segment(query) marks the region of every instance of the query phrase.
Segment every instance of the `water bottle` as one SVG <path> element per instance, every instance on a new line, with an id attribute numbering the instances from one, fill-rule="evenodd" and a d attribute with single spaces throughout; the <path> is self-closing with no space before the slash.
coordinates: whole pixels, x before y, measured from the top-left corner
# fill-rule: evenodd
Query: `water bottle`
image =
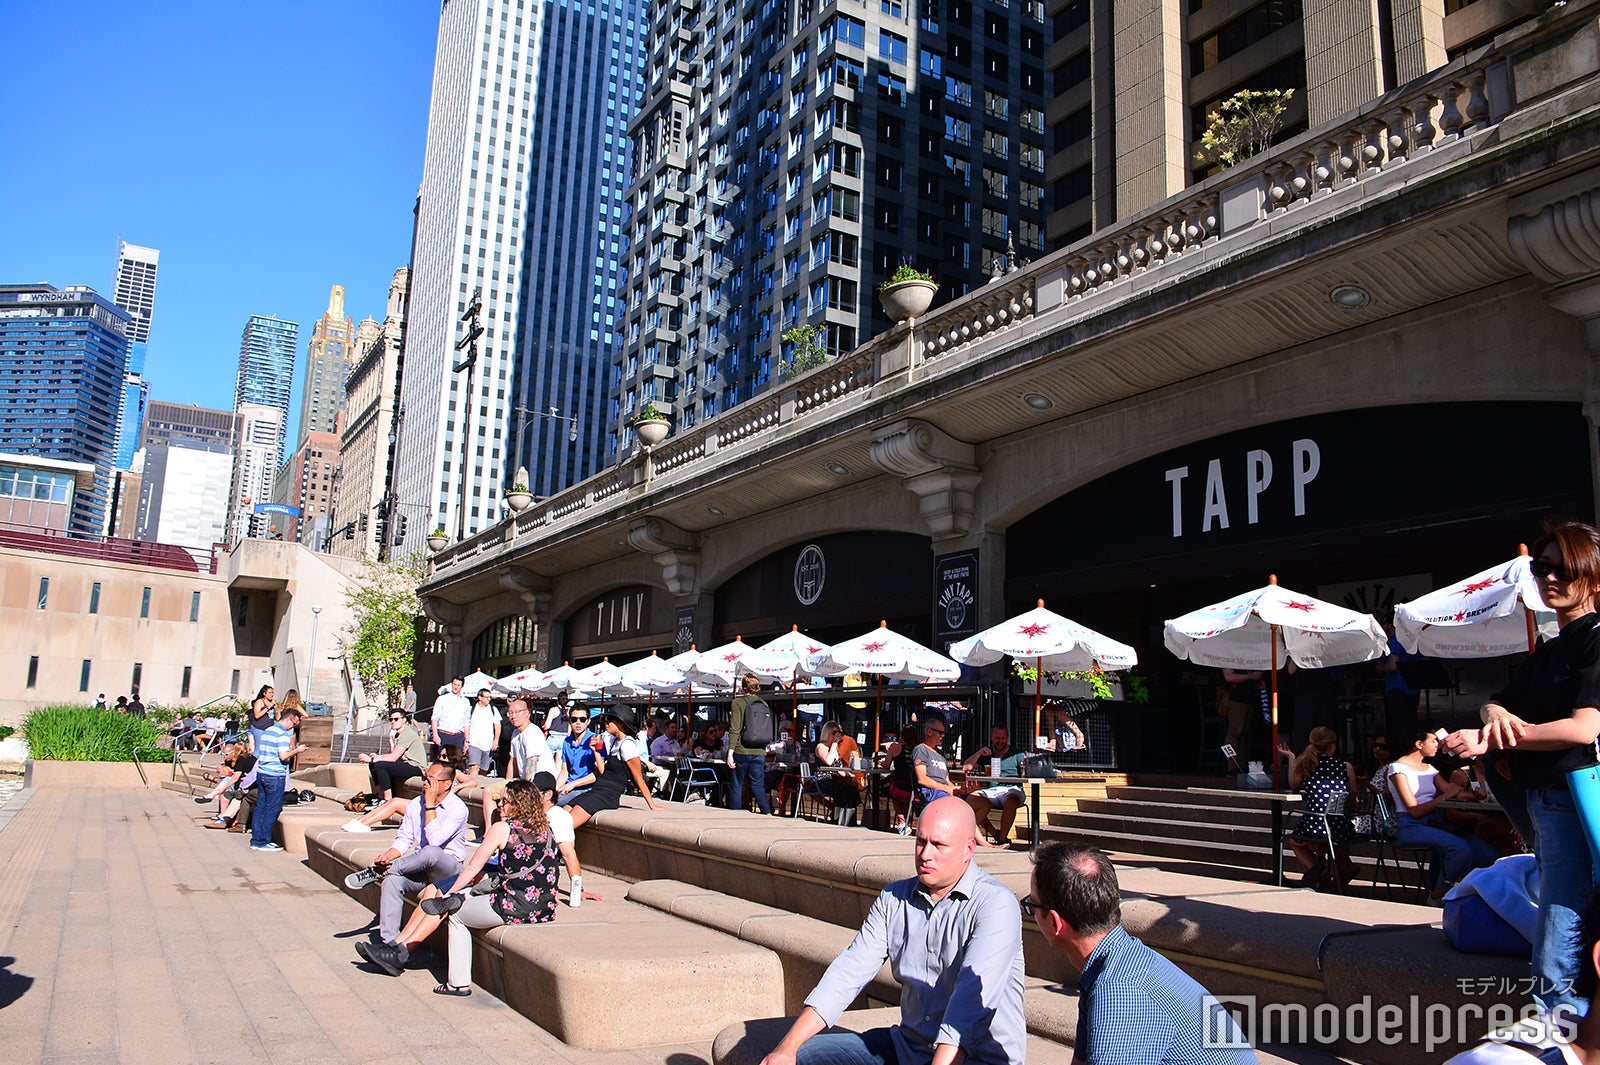
<path id="1" fill-rule="evenodd" d="M 571 877 L 571 886 L 569 900 L 569 905 L 574 908 L 580 907 L 582 903 L 583 890 L 582 889 L 582 875 Z"/>

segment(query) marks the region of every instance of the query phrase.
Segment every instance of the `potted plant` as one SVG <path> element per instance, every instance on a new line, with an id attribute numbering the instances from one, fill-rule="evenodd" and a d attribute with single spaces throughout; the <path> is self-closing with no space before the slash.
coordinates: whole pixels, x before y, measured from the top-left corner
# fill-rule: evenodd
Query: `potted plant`
<path id="1" fill-rule="evenodd" d="M 886 313 L 896 322 L 903 322 L 920 316 L 928 310 L 938 287 L 931 273 L 917 268 L 908 261 L 903 261 L 879 287 L 879 297 Z"/>
<path id="2" fill-rule="evenodd" d="M 426 541 L 430 550 L 434 552 L 442 551 L 448 542 L 448 536 L 443 526 L 439 525 L 427 536 Z"/>
<path id="3" fill-rule="evenodd" d="M 632 426 L 640 443 L 647 447 L 652 447 L 660 443 L 666 436 L 670 427 L 670 423 L 666 416 L 653 403 L 647 402 L 634 418 Z"/>
<path id="4" fill-rule="evenodd" d="M 779 362 L 779 369 L 787 375 L 795 376 L 826 362 L 830 355 L 822 342 L 823 332 L 817 326 L 806 324 L 793 327 L 782 334 L 782 340 L 791 347 L 790 355 Z"/>
<path id="5" fill-rule="evenodd" d="M 513 484 L 506 494 L 505 499 L 507 506 L 515 513 L 519 513 L 526 509 L 530 506 L 533 498 L 527 482 L 528 474 L 525 467 L 519 467 Z"/>

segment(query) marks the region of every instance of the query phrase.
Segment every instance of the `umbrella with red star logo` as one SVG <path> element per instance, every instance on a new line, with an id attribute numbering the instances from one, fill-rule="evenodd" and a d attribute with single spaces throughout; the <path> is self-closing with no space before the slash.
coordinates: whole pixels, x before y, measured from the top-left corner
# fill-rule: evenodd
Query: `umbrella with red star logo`
<path id="1" fill-rule="evenodd" d="M 1042 679 L 1044 671 L 1069 671 L 1116 670 L 1129 668 L 1137 664 L 1137 654 L 1131 646 L 1116 641 L 1063 616 L 1047 610 L 1041 598 L 1035 608 L 951 645 L 950 654 L 956 660 L 969 665 L 985 665 L 1008 657 L 1033 661 L 1036 671 L 1036 703 L 1033 735 L 1038 736 L 1042 704 Z"/>
<path id="2" fill-rule="evenodd" d="M 716 687 L 729 687 L 743 670 L 739 668 L 739 661 L 754 648 L 744 642 L 740 635 L 734 641 L 701 653 L 687 672 L 688 678 L 696 683 Z"/>
<path id="3" fill-rule="evenodd" d="M 1165 646 L 1176 656 L 1203 665 L 1247 671 L 1271 671 L 1271 750 L 1278 750 L 1278 709 L 1277 670 L 1291 659 L 1301 668 L 1318 668 L 1373 660 L 1386 654 L 1389 640 L 1375 617 L 1281 588 L 1274 574 L 1266 586 L 1165 622 Z M 1279 760 L 1274 756 L 1274 788 L 1278 785 Z"/>
<path id="4" fill-rule="evenodd" d="M 790 631 L 745 653 L 739 661 L 740 671 L 752 673 L 764 678 L 789 682 L 794 680 L 797 675 L 810 675 L 823 672 L 815 667 L 827 654 L 829 646 L 802 633 L 795 624 Z"/>
<path id="5" fill-rule="evenodd" d="M 881 739 L 882 686 L 884 679 L 912 680 L 930 683 L 950 683 L 960 678 L 960 666 L 949 658 L 887 627 L 886 621 L 881 621 L 880 626 L 860 636 L 835 644 L 816 669 L 820 673 L 832 676 L 860 673 L 878 675 L 878 722 L 875 726 L 874 750 L 878 749 Z"/>
<path id="6" fill-rule="evenodd" d="M 1445 659 L 1494 657 L 1532 651 L 1539 631 L 1552 638 L 1557 631 L 1554 615 L 1545 606 L 1530 572 L 1526 545 L 1521 545 L 1521 553 L 1514 559 L 1394 607 L 1396 637 L 1407 651 Z"/>

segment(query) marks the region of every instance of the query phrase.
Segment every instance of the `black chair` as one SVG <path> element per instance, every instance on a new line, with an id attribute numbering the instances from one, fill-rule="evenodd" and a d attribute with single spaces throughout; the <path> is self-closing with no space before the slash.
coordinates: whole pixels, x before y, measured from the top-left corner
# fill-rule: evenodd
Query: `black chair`
<path id="1" fill-rule="evenodd" d="M 1393 898 L 1396 880 L 1400 886 L 1402 899 L 1413 889 L 1406 876 L 1406 864 L 1413 864 L 1417 871 L 1415 890 L 1418 901 L 1424 900 L 1428 892 L 1428 868 L 1434 857 L 1434 849 L 1428 846 L 1402 844 L 1398 838 L 1398 820 L 1390 796 L 1382 791 L 1374 793 L 1370 830 L 1361 837 L 1375 844 L 1378 859 L 1373 882 L 1383 877 L 1386 892 Z M 1388 857 L 1393 859 L 1393 875 L 1389 872 Z"/>

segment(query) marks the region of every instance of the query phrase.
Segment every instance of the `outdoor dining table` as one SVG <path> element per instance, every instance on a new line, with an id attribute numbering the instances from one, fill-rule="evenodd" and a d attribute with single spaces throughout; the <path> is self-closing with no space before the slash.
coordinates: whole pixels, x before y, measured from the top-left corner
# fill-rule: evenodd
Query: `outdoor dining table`
<path id="1" fill-rule="evenodd" d="M 1040 843 L 1041 799 L 1041 777 L 996 776 L 969 772 L 963 776 L 967 784 L 980 783 L 986 786 L 1015 786 L 1020 788 L 1031 785 L 1028 806 L 1030 825 L 1030 850 L 1036 850 Z"/>
<path id="2" fill-rule="evenodd" d="M 1284 807 L 1289 804 L 1300 804 L 1303 800 L 1300 793 L 1263 790 L 1256 791 L 1221 788 L 1190 787 L 1185 790 L 1191 794 L 1202 797 L 1226 797 L 1245 800 L 1245 805 L 1270 805 L 1273 861 L 1270 883 L 1276 886 L 1284 886 L 1283 842 L 1285 833 L 1284 818 Z"/>

